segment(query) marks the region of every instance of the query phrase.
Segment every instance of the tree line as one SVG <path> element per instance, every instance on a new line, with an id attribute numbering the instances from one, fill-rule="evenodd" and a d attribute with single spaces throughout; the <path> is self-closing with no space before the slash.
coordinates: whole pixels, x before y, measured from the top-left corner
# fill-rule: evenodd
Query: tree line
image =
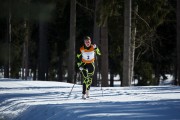
<path id="1" fill-rule="evenodd" d="M 179 20 L 179 4 L 178 0 L 101 0 L 15 0 L 0 0 L 0 62 L 1 70 L 5 78 L 17 78 L 28 79 L 31 75 L 35 81 L 36 80 L 65 81 L 71 83 L 75 83 L 77 79 L 78 71 L 76 64 L 76 53 L 81 45 L 83 44 L 83 37 L 87 35 L 91 37 L 93 42 L 99 47 L 102 53 L 102 56 L 97 58 L 95 76 L 94 75 L 93 85 L 96 86 L 100 85 L 105 86 L 114 86 L 114 76 L 120 75 L 121 86 L 130 86 L 132 81 L 137 78 L 138 82 L 137 85 L 159 85 L 161 75 L 166 80 L 166 74 L 170 74 L 174 76 L 174 84 L 178 85 L 180 73 L 179 72 L 179 57 L 179 25 L 177 21 Z"/>

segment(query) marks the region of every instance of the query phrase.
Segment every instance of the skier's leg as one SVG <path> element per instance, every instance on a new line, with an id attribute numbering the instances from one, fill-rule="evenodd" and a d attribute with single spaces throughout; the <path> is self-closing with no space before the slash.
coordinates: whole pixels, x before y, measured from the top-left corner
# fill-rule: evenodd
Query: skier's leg
<path id="1" fill-rule="evenodd" d="M 82 94 L 86 94 L 86 85 L 87 84 L 83 83 L 83 90 Z"/>
<path id="2" fill-rule="evenodd" d="M 85 99 L 85 93 L 87 97 L 89 97 L 89 93 L 90 87 L 92 83 L 92 79 L 94 74 L 95 68 L 94 63 L 89 63 L 91 64 L 86 64 L 84 67 L 84 68 L 81 72 L 83 76 L 83 88 L 82 95 L 83 93 L 82 98 Z"/>
<path id="3" fill-rule="evenodd" d="M 87 90 L 90 90 L 90 84 L 87 88 Z"/>
<path id="4" fill-rule="evenodd" d="M 92 63 L 88 65 L 88 82 L 89 86 L 88 90 L 89 90 L 92 83 L 93 76 L 95 71 L 95 68 L 94 63 Z"/>
<path id="5" fill-rule="evenodd" d="M 86 84 L 84 82 L 82 87 L 83 87 L 82 95 L 82 99 L 86 99 L 85 94 L 86 96 Z"/>
<path id="6" fill-rule="evenodd" d="M 91 86 L 94 73 L 95 69 L 94 63 L 90 63 L 92 64 L 88 64 L 87 69 L 88 67 L 88 79 L 86 83 L 87 90 L 86 93 L 87 98 L 89 98 L 89 94 L 90 86 Z"/>
<path id="7" fill-rule="evenodd" d="M 87 71 L 89 70 L 86 69 L 86 65 L 85 68 L 81 71 L 83 78 L 83 84 L 82 88 L 83 86 L 82 90 L 83 88 L 82 93 L 82 99 L 86 99 L 85 96 L 87 88 L 86 82 L 88 77 L 88 72 Z"/>
<path id="8" fill-rule="evenodd" d="M 86 91 L 86 96 L 88 99 L 90 95 L 89 91 L 90 89 L 90 85 L 89 85 Z"/>

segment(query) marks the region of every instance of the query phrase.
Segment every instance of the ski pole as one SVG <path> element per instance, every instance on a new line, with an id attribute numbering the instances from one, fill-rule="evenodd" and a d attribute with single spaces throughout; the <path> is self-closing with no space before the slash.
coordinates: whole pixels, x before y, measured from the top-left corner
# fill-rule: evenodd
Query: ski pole
<path id="1" fill-rule="evenodd" d="M 103 94 L 102 83 L 102 78 L 101 81 L 101 86 L 102 96 L 103 98 Z"/>
<path id="2" fill-rule="evenodd" d="M 75 85 L 76 81 L 77 74 L 76 76 L 77 73 L 75 73 L 75 77 L 74 75 L 75 80 L 70 92 L 69 93 L 68 98 L 67 96 L 67 100 L 70 96 Z"/>
<path id="3" fill-rule="evenodd" d="M 71 87 L 71 92 L 70 90 L 69 94 L 67 98 L 69 98 L 75 85 L 75 84 L 74 82 L 72 89 Z"/>

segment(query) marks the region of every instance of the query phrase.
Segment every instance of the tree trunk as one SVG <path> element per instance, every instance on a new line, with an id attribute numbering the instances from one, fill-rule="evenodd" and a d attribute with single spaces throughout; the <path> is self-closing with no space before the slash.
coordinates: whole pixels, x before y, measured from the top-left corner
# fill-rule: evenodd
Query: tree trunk
<path id="1" fill-rule="evenodd" d="M 22 79 L 28 80 L 27 79 L 28 75 L 29 77 L 28 63 L 28 52 L 29 44 L 28 46 L 29 38 L 29 29 L 27 20 L 25 20 L 24 25 L 25 33 L 25 37 L 23 47 L 23 62 L 22 67 L 23 65 L 22 69 L 23 67 L 22 72 Z"/>
<path id="2" fill-rule="evenodd" d="M 63 66 L 63 55 L 62 54 L 64 53 L 60 52 L 58 63 L 58 81 L 62 82 L 63 78 L 63 71 L 62 66 L 63 68 L 62 64 Z"/>
<path id="3" fill-rule="evenodd" d="M 47 51 L 48 47 L 47 34 L 47 23 L 44 21 L 40 20 L 39 27 L 39 48 L 38 63 L 38 80 L 48 80 L 48 58 Z"/>
<path id="4" fill-rule="evenodd" d="M 98 5 L 100 1 L 101 0 L 95 0 L 95 9 L 94 20 L 94 24 L 93 39 L 94 43 L 98 45 L 99 48 L 100 33 L 100 27 L 98 25 L 97 20 L 96 22 L 97 16 Z M 92 86 L 97 86 L 98 83 L 97 74 L 99 71 L 99 63 L 98 59 L 96 59 L 95 66 L 96 70 L 95 68 L 95 71 L 93 79 Z"/>
<path id="5" fill-rule="evenodd" d="M 102 81 L 101 79 L 102 83 L 102 87 L 107 87 L 108 85 L 108 31 L 107 22 L 106 20 L 104 24 L 101 28 L 101 49 L 102 53 L 101 62 L 101 67 Z"/>
<path id="6" fill-rule="evenodd" d="M 132 84 L 134 73 L 134 62 L 135 48 L 136 33 L 136 14 L 135 13 L 133 14 L 133 18 L 132 33 L 131 46 L 130 51 L 131 49 L 131 54 L 130 58 L 131 56 L 130 61 L 131 59 L 130 66 L 130 81 Z M 138 11 L 138 6 L 136 5 L 134 9 L 135 10 L 133 11 L 137 13 Z"/>
<path id="7" fill-rule="evenodd" d="M 175 66 L 174 69 L 174 74 L 173 77 L 174 75 L 174 80 L 173 84 L 176 85 L 178 85 L 177 76 L 177 58 L 176 61 L 174 65 Z"/>
<path id="8" fill-rule="evenodd" d="M 74 83 L 75 67 L 75 49 L 76 33 L 76 0 L 71 0 L 71 5 L 70 10 L 71 8 L 70 13 L 70 33 L 69 48 L 69 52 L 68 67 L 68 78 L 67 82 L 72 83 Z"/>
<path id="9" fill-rule="evenodd" d="M 130 83 L 130 62 L 131 64 L 130 58 L 130 54 L 131 38 L 131 0 L 125 0 L 124 3 L 125 1 L 124 7 L 125 5 L 124 20 L 124 42 L 123 57 L 123 75 L 122 86 L 128 86 L 132 85 Z"/>
<path id="10" fill-rule="evenodd" d="M 33 65 L 32 69 L 33 77 L 32 75 L 33 79 L 33 80 L 37 80 L 37 70 L 35 65 Z"/>
<path id="11" fill-rule="evenodd" d="M 180 84 L 180 25 L 179 20 L 180 22 L 180 1 L 178 0 L 177 1 L 177 82 L 179 86 Z"/>
<path id="12" fill-rule="evenodd" d="M 110 87 L 114 87 L 114 76 L 113 72 L 110 72 Z"/>
<path id="13" fill-rule="evenodd" d="M 10 78 L 10 74 L 11 64 L 11 15 L 12 17 L 11 13 L 12 15 L 11 10 L 11 0 L 8 0 L 9 6 L 7 7 L 9 7 L 8 11 L 7 22 L 7 31 L 6 44 L 8 49 L 7 50 L 7 56 L 6 54 L 5 59 L 4 74 L 4 78 Z"/>
<path id="14" fill-rule="evenodd" d="M 160 79 L 160 68 L 159 70 L 160 66 L 159 63 L 154 63 L 155 67 L 155 82 L 154 80 L 155 85 L 159 85 Z"/>

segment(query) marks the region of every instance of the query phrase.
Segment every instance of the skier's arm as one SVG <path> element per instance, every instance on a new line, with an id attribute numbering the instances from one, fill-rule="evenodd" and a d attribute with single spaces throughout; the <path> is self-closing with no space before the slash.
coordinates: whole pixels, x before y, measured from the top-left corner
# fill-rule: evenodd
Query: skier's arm
<path id="1" fill-rule="evenodd" d="M 101 53 L 99 49 L 96 45 L 95 43 L 93 46 L 96 54 L 99 55 L 101 55 Z"/>
<path id="2" fill-rule="evenodd" d="M 79 50 L 76 56 L 76 58 L 78 69 L 82 64 L 82 60 L 81 62 L 82 57 L 82 53 L 79 51 L 81 50 Z"/>
<path id="3" fill-rule="evenodd" d="M 97 55 L 101 55 L 101 53 L 99 49 L 99 48 L 96 47 L 95 51 Z"/>

